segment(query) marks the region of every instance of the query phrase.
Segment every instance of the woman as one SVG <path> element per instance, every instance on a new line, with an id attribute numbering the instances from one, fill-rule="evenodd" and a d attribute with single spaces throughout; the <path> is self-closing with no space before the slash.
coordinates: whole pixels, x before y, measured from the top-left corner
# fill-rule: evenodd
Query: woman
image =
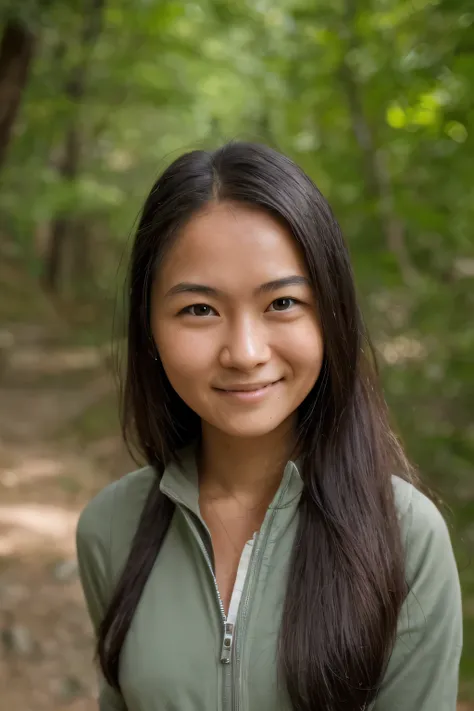
<path id="1" fill-rule="evenodd" d="M 413 474 L 388 423 L 384 401 L 377 388 L 372 355 L 356 299 L 348 252 L 331 209 L 309 178 L 288 159 L 264 146 L 233 142 L 212 153 L 197 151 L 181 156 L 159 177 L 145 204 L 131 258 L 127 373 L 123 412 L 125 437 L 133 435 L 147 466 L 106 487 L 85 508 L 78 523 L 77 546 L 83 589 L 97 636 L 101 674 L 100 711 L 357 711 L 448 711 L 455 710 L 462 636 L 459 581 L 447 527 L 436 507 L 416 488 Z"/>

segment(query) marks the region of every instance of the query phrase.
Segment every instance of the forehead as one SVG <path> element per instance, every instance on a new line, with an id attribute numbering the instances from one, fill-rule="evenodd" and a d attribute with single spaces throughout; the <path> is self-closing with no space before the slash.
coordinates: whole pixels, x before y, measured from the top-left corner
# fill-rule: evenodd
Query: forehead
<path id="1" fill-rule="evenodd" d="M 271 280 L 295 274 L 307 276 L 304 259 L 296 242 L 287 228 L 265 211 L 234 204 L 221 203 L 211 205 L 191 219 L 166 255 L 157 275 L 160 286 L 166 290 L 179 281 L 197 281 L 228 291 L 231 287 L 238 288 L 253 287 Z"/>

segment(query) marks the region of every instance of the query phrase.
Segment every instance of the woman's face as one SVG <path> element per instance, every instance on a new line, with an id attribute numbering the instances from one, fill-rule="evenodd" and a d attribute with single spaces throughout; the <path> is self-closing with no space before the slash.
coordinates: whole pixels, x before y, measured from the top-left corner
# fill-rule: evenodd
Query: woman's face
<path id="1" fill-rule="evenodd" d="M 313 387 L 320 373 L 323 355 L 323 340 L 314 296 L 302 255 L 288 231 L 266 212 L 230 203 L 211 204 L 190 221 L 166 256 L 153 286 L 152 307 L 152 331 L 163 366 L 172 386 L 185 403 L 206 423 L 230 436 L 253 437 L 268 434 L 289 420 Z"/>

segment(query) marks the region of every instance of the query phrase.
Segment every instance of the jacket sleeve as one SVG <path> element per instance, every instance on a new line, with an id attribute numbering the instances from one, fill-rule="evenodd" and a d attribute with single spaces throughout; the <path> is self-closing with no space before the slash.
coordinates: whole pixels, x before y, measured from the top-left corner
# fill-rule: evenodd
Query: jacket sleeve
<path id="1" fill-rule="evenodd" d="M 94 498 L 81 513 L 76 530 L 76 545 L 79 573 L 88 612 L 96 635 L 106 607 L 106 603 L 110 596 L 110 538 L 114 493 L 111 488 L 107 487 Z M 99 673 L 99 711 L 127 711 L 126 705 L 121 695 L 106 683 L 103 676 Z"/>
<path id="2" fill-rule="evenodd" d="M 448 529 L 442 515 L 431 501 L 420 492 L 413 488 L 410 505 L 406 514 L 405 526 L 406 575 L 409 591 L 400 614 L 396 642 L 374 706 L 375 711 L 455 711 L 458 689 L 459 666 L 462 647 L 462 608 L 459 578 Z"/>

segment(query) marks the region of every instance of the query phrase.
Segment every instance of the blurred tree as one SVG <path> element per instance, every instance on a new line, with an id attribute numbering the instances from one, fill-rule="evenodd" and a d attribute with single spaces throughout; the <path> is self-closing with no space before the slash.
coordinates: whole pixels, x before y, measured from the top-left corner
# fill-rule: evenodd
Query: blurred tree
<path id="1" fill-rule="evenodd" d="M 35 47 L 35 35 L 21 19 L 11 17 L 5 22 L 0 43 L 0 170 L 2 165 L 10 139 L 24 89 L 26 85 Z"/>
<path id="2" fill-rule="evenodd" d="M 70 105 L 70 114 L 68 124 L 65 128 L 65 137 L 58 163 L 58 171 L 61 180 L 74 184 L 79 174 L 83 140 L 81 133 L 82 107 L 85 98 L 86 84 L 93 50 L 102 28 L 104 0 L 85 0 L 81 9 L 81 20 L 82 25 L 72 66 L 68 73 L 64 89 L 64 97 Z M 51 226 L 50 235 L 46 249 L 43 280 L 46 288 L 53 293 L 58 292 L 64 262 L 65 250 L 68 239 L 74 243 L 76 262 L 79 266 L 79 276 L 86 279 L 91 247 L 88 243 L 88 228 L 86 218 L 74 217 L 66 210 L 56 214 Z M 59 42 L 57 56 L 64 57 L 71 48 L 71 38 L 68 38 L 67 47 L 64 39 Z"/>

